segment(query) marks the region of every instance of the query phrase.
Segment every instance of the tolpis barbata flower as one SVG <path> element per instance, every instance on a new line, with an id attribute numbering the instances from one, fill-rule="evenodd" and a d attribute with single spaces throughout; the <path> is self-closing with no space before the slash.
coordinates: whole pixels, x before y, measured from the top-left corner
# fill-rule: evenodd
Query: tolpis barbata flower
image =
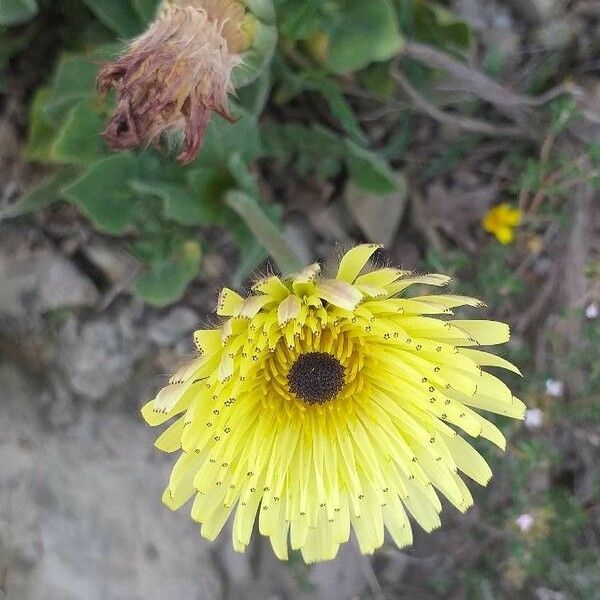
<path id="1" fill-rule="evenodd" d="M 362 552 L 368 555 L 384 543 L 385 529 L 400 548 L 412 544 L 411 518 L 428 532 L 440 527 L 440 493 L 462 512 L 474 502 L 462 474 L 485 486 L 492 475 L 489 466 L 467 439 L 483 437 L 503 449 L 506 441 L 498 428 L 478 412 L 483 410 L 518 419 L 524 418 L 525 408 L 506 385 L 483 368 L 498 367 L 519 373 L 507 360 L 476 348 L 507 342 L 509 326 L 495 321 L 452 319 L 452 308 L 483 306 L 477 299 L 453 295 L 408 295 L 416 285 L 445 286 L 450 279 L 442 274 L 418 275 L 392 268 L 367 267 L 377 245 L 360 245 L 343 256 L 334 277 L 322 277 L 318 263 L 287 277 L 269 276 L 257 282 L 247 298 L 225 288 L 218 299 L 219 327 L 195 332 L 198 357 L 180 369 L 165 388 L 141 410 L 145 419 L 152 427 L 174 420 L 155 443 L 160 450 L 179 454 L 162 501 L 175 510 L 193 498 L 191 514 L 206 539 L 214 540 L 233 513 L 232 533 L 234 549 L 245 550 L 256 522 L 261 534 L 269 537 L 276 556 L 286 560 L 289 547 L 300 550 L 306 563 L 333 559 L 353 529 Z"/>
<path id="2" fill-rule="evenodd" d="M 170 0 L 163 3 L 157 18 L 145 33 L 132 42 L 120 58 L 103 66 L 98 76 L 98 88 L 103 94 L 115 87 L 117 95 L 116 109 L 103 135 L 110 147 L 116 150 L 125 150 L 147 145 L 158 139 L 163 132 L 175 128 L 183 129 L 184 134 L 183 150 L 177 159 L 186 165 L 195 158 L 202 144 L 203 138 L 213 111 L 232 121 L 228 108 L 228 96 L 232 91 L 232 71 L 241 61 L 241 54 L 252 42 L 255 19 L 247 10 L 243 2 L 235 0 Z"/>
<path id="3" fill-rule="evenodd" d="M 486 215 L 483 220 L 483 226 L 486 231 L 494 235 L 500 243 L 506 245 L 512 243 L 515 238 L 515 228 L 521 224 L 523 219 L 523 214 L 521 210 L 513 207 L 508 203 L 503 203 L 492 208 Z"/>

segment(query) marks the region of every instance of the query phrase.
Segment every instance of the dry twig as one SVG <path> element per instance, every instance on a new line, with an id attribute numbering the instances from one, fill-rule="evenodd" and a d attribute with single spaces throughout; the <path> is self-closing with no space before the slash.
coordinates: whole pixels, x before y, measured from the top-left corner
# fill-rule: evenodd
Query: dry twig
<path id="1" fill-rule="evenodd" d="M 526 134 L 520 127 L 512 126 L 493 125 L 484 121 L 446 112 L 441 110 L 435 106 L 418 91 L 412 85 L 400 69 L 397 62 L 392 68 L 392 74 L 394 78 L 403 90 L 412 101 L 415 107 L 436 120 L 440 122 L 456 126 L 464 130 L 493 136 L 512 137 L 524 137 Z"/>

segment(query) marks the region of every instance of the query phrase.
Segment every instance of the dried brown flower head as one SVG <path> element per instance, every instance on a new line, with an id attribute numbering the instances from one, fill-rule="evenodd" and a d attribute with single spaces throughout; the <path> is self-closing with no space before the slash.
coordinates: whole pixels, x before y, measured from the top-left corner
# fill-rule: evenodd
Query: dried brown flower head
<path id="1" fill-rule="evenodd" d="M 232 91 L 231 74 L 234 67 L 240 63 L 240 53 L 247 48 L 249 40 L 244 28 L 246 13 L 245 6 L 236 0 L 173 0 L 163 5 L 158 17 L 145 33 L 131 43 L 126 51 L 118 60 L 104 65 L 100 71 L 97 82 L 99 91 L 104 94 L 114 87 L 117 93 L 117 106 L 103 135 L 110 147 L 115 150 L 126 150 L 150 144 L 168 129 L 181 128 L 184 132 L 184 146 L 177 160 L 184 164 L 190 163 L 197 156 L 213 110 L 231 121 L 227 103 L 228 94 Z"/>

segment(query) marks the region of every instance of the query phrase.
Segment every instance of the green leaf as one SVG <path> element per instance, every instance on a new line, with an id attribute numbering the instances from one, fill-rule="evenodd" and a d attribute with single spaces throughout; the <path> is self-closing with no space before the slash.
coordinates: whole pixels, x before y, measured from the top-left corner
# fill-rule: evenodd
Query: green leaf
<path id="1" fill-rule="evenodd" d="M 283 36 L 291 40 L 299 40 L 308 38 L 311 33 L 317 29 L 320 23 L 321 17 L 319 10 L 321 6 L 321 0 L 305 0 L 301 2 L 297 0 L 280 0 L 278 9 L 280 18 L 280 30 Z"/>
<path id="2" fill-rule="evenodd" d="M 388 160 L 400 158 L 408 148 L 413 138 L 413 129 L 411 117 L 410 113 L 406 113 L 401 120 L 398 128 L 391 136 L 385 148 L 381 152 L 381 156 Z"/>
<path id="3" fill-rule="evenodd" d="M 395 10 L 389 0 L 347 0 L 341 12 L 341 16 L 330 34 L 329 61 L 329 67 L 334 73 L 341 74 L 358 70 L 373 62 L 384 61 L 390 59 L 402 49 L 403 40 L 399 31 Z"/>
<path id="4" fill-rule="evenodd" d="M 41 88 L 36 92 L 31 105 L 29 123 L 29 133 L 27 143 L 25 147 L 25 156 L 28 161 L 35 162 L 52 162 L 51 151 L 56 133 L 56 127 L 49 123 L 45 113 L 45 107 L 47 102 L 51 95 L 51 90 L 47 88 Z"/>
<path id="5" fill-rule="evenodd" d="M 253 15 L 268 25 L 274 25 L 276 16 L 274 7 L 273 0 L 244 0 L 244 2 Z"/>
<path id="6" fill-rule="evenodd" d="M 0 25 L 17 25 L 26 22 L 35 16 L 38 12 L 38 8 L 36 0 L 0 0 Z"/>
<path id="7" fill-rule="evenodd" d="M 74 180 L 75 174 L 73 169 L 68 168 L 59 171 L 54 175 L 50 177 L 37 186 L 20 197 L 12 204 L 0 211 L 0 220 L 6 218 L 8 219 L 23 216 L 35 212 L 64 199 L 61 194 L 61 189 Z"/>
<path id="8" fill-rule="evenodd" d="M 272 77 L 269 69 L 265 69 L 258 79 L 251 84 L 238 90 L 236 98 L 237 102 L 248 114 L 258 118 L 265 108 L 270 96 L 272 85 Z"/>
<path id="9" fill-rule="evenodd" d="M 284 274 L 295 273 L 303 267 L 302 262 L 285 238 L 283 234 L 266 214 L 255 199 L 241 191 L 232 191 L 227 194 L 226 199 L 227 203 L 243 220 L 255 236 L 267 250 Z"/>
<path id="10" fill-rule="evenodd" d="M 109 57 L 114 52 L 114 47 L 106 48 L 88 56 L 78 55 L 66 55 L 60 62 L 55 74 L 50 96 L 47 101 L 45 108 L 45 113 L 48 120 L 55 125 L 59 125 L 73 106 L 81 100 L 90 100 L 97 97 L 96 88 L 96 78 L 99 67 L 99 62 Z"/>
<path id="11" fill-rule="evenodd" d="M 250 162 L 260 155 L 260 145 L 259 130 L 257 119 L 244 111 L 233 109 L 233 114 L 239 116 L 237 121 L 232 124 L 216 114 L 208 128 L 202 149 L 193 166 L 221 169 L 230 155 L 236 152 L 242 156 L 246 162 Z"/>
<path id="12" fill-rule="evenodd" d="M 347 148 L 346 162 L 352 178 L 357 185 L 364 190 L 373 194 L 379 195 L 390 194 L 396 190 L 398 184 L 396 176 L 387 163 L 376 154 L 359 146 L 350 140 L 345 140 L 346 150 Z"/>
<path id="13" fill-rule="evenodd" d="M 157 14 L 160 0 L 129 0 L 134 10 L 143 24 L 150 24 L 155 18 Z"/>
<path id="14" fill-rule="evenodd" d="M 320 84 L 320 90 L 327 102 L 334 117 L 339 120 L 346 132 L 352 136 L 356 140 L 365 143 L 369 140 L 361 129 L 357 117 L 339 88 L 333 81 L 324 79 Z"/>
<path id="15" fill-rule="evenodd" d="M 344 145 L 344 139 L 332 132 L 318 125 L 307 127 L 292 123 L 284 125 L 268 123 L 262 127 L 263 139 L 265 147 L 265 155 L 276 158 L 286 163 L 293 163 L 294 169 L 301 174 L 315 173 L 318 177 L 325 179 L 337 175 L 342 168 L 347 151 Z"/>
<path id="16" fill-rule="evenodd" d="M 239 154 L 235 153 L 228 158 L 228 165 L 231 175 L 241 190 L 254 197 L 258 197 L 260 193 L 255 179 L 247 165 Z"/>
<path id="17" fill-rule="evenodd" d="M 137 197 L 129 185 L 129 181 L 135 177 L 139 165 L 138 160 L 134 155 L 123 153 L 109 157 L 95 164 L 80 178 L 64 190 L 64 194 L 67 199 L 77 205 L 93 222 L 99 229 L 115 235 L 124 234 L 132 225 L 137 205 Z"/>
<path id="18" fill-rule="evenodd" d="M 277 30 L 275 26 L 267 24 L 259 19 L 256 23 L 256 27 L 254 43 L 247 51 L 242 54 L 242 61 L 234 70 L 232 74 L 232 81 L 235 88 L 239 89 L 255 81 L 262 73 L 273 57 L 277 41 Z"/>
<path id="19" fill-rule="evenodd" d="M 172 255 L 163 261 L 157 261 L 151 264 L 147 272 L 138 277 L 134 284 L 133 289 L 135 294 L 149 304 L 160 307 L 170 305 L 182 297 L 191 281 L 197 276 L 200 268 L 202 252 L 199 243 L 193 240 L 188 240 L 178 247 Z"/>
<path id="20" fill-rule="evenodd" d="M 60 129 L 51 150 L 52 158 L 62 163 L 86 165 L 98 160 L 106 155 L 106 146 L 101 136 L 105 123 L 105 118 L 94 108 L 90 102 L 83 100 L 73 107 L 67 116 L 66 120 Z"/>
<path id="21" fill-rule="evenodd" d="M 464 53 L 471 47 L 471 32 L 467 23 L 459 19 L 446 9 L 438 4 L 427 0 L 414 0 L 413 13 L 412 33 L 417 40 L 444 49 Z"/>
<path id="22" fill-rule="evenodd" d="M 369 91 L 375 94 L 380 99 L 387 102 L 393 95 L 397 87 L 396 83 L 391 75 L 389 62 L 380 62 L 374 63 L 363 70 L 358 75 L 360 83 Z"/>
<path id="23" fill-rule="evenodd" d="M 144 28 L 144 23 L 129 2 L 122 0 L 82 0 L 100 20 L 120 37 L 129 38 L 134 36 L 142 32 Z"/>
<path id="24" fill-rule="evenodd" d="M 164 218 L 184 226 L 204 225 L 221 221 L 225 210 L 221 198 L 225 186 L 222 174 L 212 169 L 196 169 L 188 178 L 190 185 L 163 181 L 150 181 L 138 179 L 130 182 L 130 186 L 136 193 L 149 195 L 159 198 L 163 203 Z"/>

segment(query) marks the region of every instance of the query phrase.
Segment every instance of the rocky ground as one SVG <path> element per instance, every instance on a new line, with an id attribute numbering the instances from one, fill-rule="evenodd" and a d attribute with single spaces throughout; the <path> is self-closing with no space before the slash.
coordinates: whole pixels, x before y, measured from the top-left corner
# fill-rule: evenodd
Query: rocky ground
<path id="1" fill-rule="evenodd" d="M 543 411 L 546 425 L 511 431 L 512 448 L 488 491 L 479 493 L 480 506 L 460 516 L 447 507 L 445 527 L 433 536 L 417 535 L 414 547 L 403 553 L 386 546 L 374 559 L 361 558 L 353 542 L 345 546 L 336 562 L 307 568 L 297 559 L 279 564 L 265 542 L 257 538 L 246 555 L 234 554 L 226 534 L 215 544 L 205 544 L 186 512 L 170 513 L 160 502 L 172 460 L 153 449 L 154 434 L 140 421 L 139 408 L 164 382 L 167 375 L 193 351 L 190 333 L 207 319 L 220 286 L 227 281 L 234 253 L 215 231 L 201 276 L 181 303 L 164 311 L 150 308 L 125 293 L 138 267 L 119 241 L 97 234 L 73 208 L 61 205 L 29 217 L 0 224 L 0 600 L 237 600 L 350 600 L 356 598 L 467 599 L 596 600 L 600 595 L 582 597 L 571 579 L 548 583 L 549 573 L 535 573 L 526 588 L 518 569 L 521 556 L 511 552 L 513 538 L 520 535 L 510 509 L 517 486 L 533 505 L 545 492 L 566 488 L 588 515 L 584 531 L 572 536 L 572 545 L 597 549 L 600 529 L 598 502 L 600 443 L 597 421 L 585 416 L 598 404 L 597 390 L 588 389 L 596 359 L 576 354 L 595 317 L 583 313 L 599 299 L 600 218 L 598 197 L 587 184 L 574 187 L 560 222 L 543 224 L 539 254 L 521 248 L 510 269 L 527 293 L 517 298 L 502 294 L 493 314 L 511 322 L 515 331 L 513 350 L 527 349 L 531 356 L 526 403 Z M 511 145 L 505 140 L 479 146 L 459 160 L 451 174 L 424 175 L 425 168 L 458 134 L 454 123 L 437 129 L 427 115 L 417 125 L 415 145 L 402 168 L 408 188 L 391 199 L 360 199 L 349 186 L 342 195 L 321 182 L 310 186 L 276 167 L 266 166 L 273 188 L 285 199 L 289 237 L 310 261 L 357 237 L 387 241 L 391 262 L 421 267 L 429 250 L 447 258 L 457 246 L 473 262 L 487 238 L 476 226 L 495 198 L 506 191 L 504 157 Z M 538 67 L 536 55 L 524 62 L 518 46 L 528 36 L 542 48 L 572 48 L 590 38 L 588 23 L 599 16 L 596 2 L 540 0 L 507 3 L 462 1 L 453 3 L 489 46 L 494 44 L 508 65 L 527 65 L 504 75 L 505 84 L 516 87 Z M 6 205 L 45 174 L 22 159 L 27 95 L 3 100 L 0 124 L 0 206 Z M 600 134 L 600 85 L 593 75 L 599 63 L 585 54 L 576 77 L 582 114 L 565 143 L 565 151 L 579 157 L 581 147 Z M 455 580 L 457 571 L 493 572 L 486 558 L 498 551 L 502 567 L 488 577 L 498 586 L 469 597 Z M 562 456 L 559 462 L 535 455 L 534 466 L 521 481 L 511 470 L 519 460 L 527 461 L 527 449 L 542 443 Z M 566 406 L 556 410 L 548 379 L 561 383 Z M 578 565 L 572 577 L 594 582 L 598 570 Z M 484 284 L 473 275 L 470 291 L 481 293 Z M 492 517 L 508 509 L 504 530 Z"/>
<path id="2" fill-rule="evenodd" d="M 101 294 L 88 276 L 30 226 L 4 226 L 0 249 L 0 306 L 2 341 L 0 348 L 0 431 L 0 597 L 13 600 L 125 600 L 180 597 L 194 599 L 303 597 L 302 587 L 316 591 L 324 598 L 348 598 L 365 588 L 369 570 L 356 572 L 357 551 L 349 547 L 336 564 L 316 568 L 304 584 L 274 558 L 268 547 L 258 542 L 246 556 L 233 553 L 225 536 L 217 546 L 205 543 L 185 513 L 171 513 L 159 502 L 172 462 L 152 448 L 155 434 L 142 423 L 137 409 L 164 381 L 166 374 L 192 351 L 191 332 L 202 322 L 200 312 L 184 305 L 163 311 L 152 310 L 131 299 L 119 299 L 106 306 L 111 298 Z"/>

